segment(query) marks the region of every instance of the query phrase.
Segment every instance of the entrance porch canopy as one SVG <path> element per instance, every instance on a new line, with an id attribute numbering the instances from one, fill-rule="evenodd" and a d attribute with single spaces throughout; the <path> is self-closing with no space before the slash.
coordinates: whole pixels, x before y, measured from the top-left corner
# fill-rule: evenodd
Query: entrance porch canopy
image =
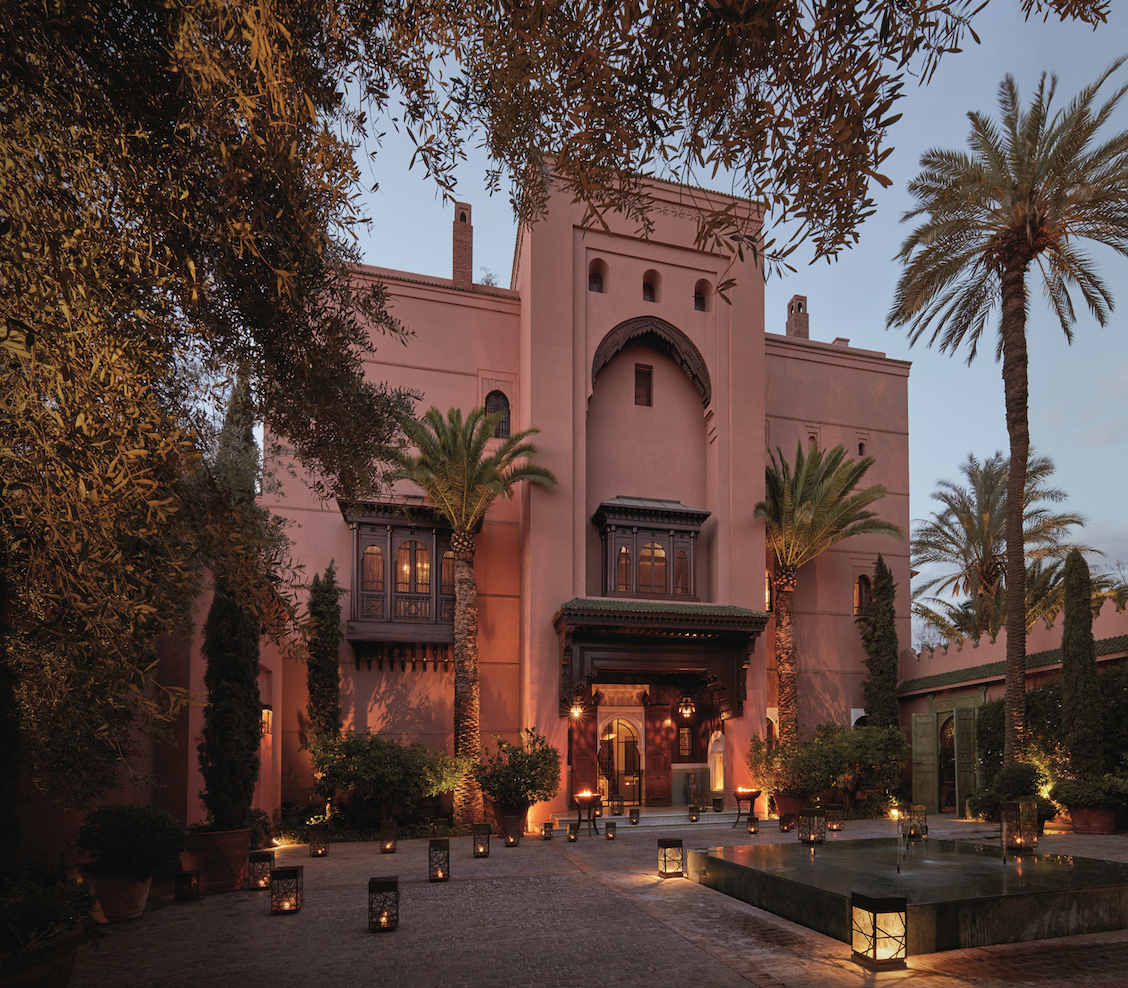
<path id="1" fill-rule="evenodd" d="M 713 685 L 721 701 L 736 716 L 742 716 L 747 693 L 746 674 L 756 637 L 764 630 L 768 617 L 766 613 L 729 605 L 701 604 L 678 601 L 607 598 L 574 598 L 560 605 L 554 617 L 554 626 L 560 638 L 561 656 L 560 704 L 562 717 L 567 715 L 578 692 L 593 682 L 635 682 L 658 678 L 696 678 Z"/>

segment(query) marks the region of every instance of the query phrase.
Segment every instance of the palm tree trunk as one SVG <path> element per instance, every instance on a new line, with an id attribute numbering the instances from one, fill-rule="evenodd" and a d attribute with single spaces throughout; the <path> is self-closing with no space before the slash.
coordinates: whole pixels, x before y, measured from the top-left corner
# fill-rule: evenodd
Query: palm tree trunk
<path id="1" fill-rule="evenodd" d="M 1026 297 L 1024 276 L 1026 264 L 1021 263 L 1004 271 L 1002 281 L 1002 321 L 1003 375 L 1006 403 L 1006 415 L 1010 446 L 1010 454 L 1006 509 L 1007 560 L 1006 592 L 1007 596 L 1007 638 L 1005 680 L 1005 727 L 1003 761 L 1004 767 L 1022 757 L 1024 749 L 1026 696 L 1025 675 L 1026 644 L 1025 599 L 1025 560 L 1023 522 L 1027 464 L 1029 450 L 1027 353 L 1025 335 Z"/>
<path id="2" fill-rule="evenodd" d="M 797 581 L 794 571 L 786 570 L 775 575 L 773 581 L 775 592 L 775 656 L 777 673 L 778 737 L 782 743 L 797 740 L 797 678 L 793 618 L 793 594 Z"/>
<path id="3" fill-rule="evenodd" d="M 477 764 L 481 756 L 480 721 L 480 691 L 478 661 L 478 619 L 474 565 L 475 542 L 471 533 L 455 533 L 452 543 L 455 573 L 454 654 L 454 742 L 456 755 L 470 757 Z M 477 776 L 470 773 L 461 779 L 454 791 L 454 817 L 456 827 L 483 821 L 483 800 Z"/>

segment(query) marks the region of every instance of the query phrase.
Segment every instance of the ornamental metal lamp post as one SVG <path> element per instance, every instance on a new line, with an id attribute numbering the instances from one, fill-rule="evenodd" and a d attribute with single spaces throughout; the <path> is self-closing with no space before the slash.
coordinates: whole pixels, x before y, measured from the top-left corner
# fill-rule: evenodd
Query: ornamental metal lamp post
<path id="1" fill-rule="evenodd" d="M 381 823 L 379 840 L 380 844 L 380 850 L 382 854 L 391 853 L 395 853 L 397 844 L 397 829 L 395 821 L 385 821 Z"/>
<path id="2" fill-rule="evenodd" d="M 271 898 L 271 914 L 285 914 L 297 912 L 302 908 L 304 895 L 303 890 L 304 866 L 294 866 L 272 869 L 270 882 Z"/>
<path id="3" fill-rule="evenodd" d="M 399 881 L 398 876 L 370 878 L 368 884 L 368 926 L 370 932 L 386 932 L 396 929 L 398 925 L 399 899 Z"/>
<path id="4" fill-rule="evenodd" d="M 827 826 L 825 813 L 821 807 L 807 806 L 798 815 L 798 839 L 800 843 L 809 844 L 825 843 Z"/>
<path id="5" fill-rule="evenodd" d="M 886 970 L 906 967 L 907 947 L 907 897 L 871 897 L 853 891 L 851 897 L 853 961 L 871 970 Z"/>
<path id="6" fill-rule="evenodd" d="M 473 857 L 478 858 L 484 858 L 489 857 L 490 849 L 490 828 L 489 824 L 484 823 L 473 825 Z"/>
<path id="7" fill-rule="evenodd" d="M 429 882 L 444 882 L 449 879 L 450 863 L 449 838 L 431 838 L 429 844 Z"/>
<path id="8" fill-rule="evenodd" d="M 682 838 L 658 838 L 657 843 L 657 871 L 660 878 L 682 877 L 684 873 L 684 859 Z"/>
<path id="9" fill-rule="evenodd" d="M 274 850 L 254 850 L 249 852 L 248 859 L 248 889 L 256 891 L 269 890 L 271 882 L 271 873 L 274 867 Z"/>

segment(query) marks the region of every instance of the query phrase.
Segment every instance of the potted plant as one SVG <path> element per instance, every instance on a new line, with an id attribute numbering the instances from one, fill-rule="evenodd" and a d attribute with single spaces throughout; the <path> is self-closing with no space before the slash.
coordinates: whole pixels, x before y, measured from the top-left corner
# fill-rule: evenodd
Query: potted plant
<path id="1" fill-rule="evenodd" d="M 61 871 L 19 870 L 0 876 L 0 986 L 20 986 L 24 988 L 64 988 L 70 976 L 78 943 L 96 940 L 101 932 L 92 920 L 93 898 L 87 886 L 68 877 Z"/>
<path id="2" fill-rule="evenodd" d="M 495 735 L 498 751 L 476 770 L 481 790 L 492 802 L 499 832 L 504 832 L 505 816 L 519 816 L 523 821 L 532 804 L 552 799 L 558 793 L 560 784 L 560 752 L 532 727 L 521 731 L 521 745 L 515 745 Z"/>
<path id="3" fill-rule="evenodd" d="M 831 747 L 817 738 L 810 742 L 778 742 L 771 744 L 761 736 L 754 736 L 750 743 L 748 763 L 754 787 L 772 793 L 778 814 L 797 813 L 806 806 L 814 794 L 820 794 L 832 788 L 839 773 L 837 765 L 831 757 Z"/>
<path id="4" fill-rule="evenodd" d="M 1128 778 L 1112 775 L 1079 779 L 1063 779 L 1058 781 L 1050 791 L 1050 798 L 1066 807 L 1069 812 L 1074 832 L 1088 834 L 1115 834 L 1116 812 L 1128 806 Z"/>
<path id="5" fill-rule="evenodd" d="M 140 917 L 144 912 L 153 874 L 160 867 L 173 860 L 186 846 L 187 828 L 167 811 L 156 807 L 131 805 L 105 805 L 89 812 L 79 830 L 77 845 L 90 858 L 82 870 L 88 877 L 106 919 L 112 922 Z"/>

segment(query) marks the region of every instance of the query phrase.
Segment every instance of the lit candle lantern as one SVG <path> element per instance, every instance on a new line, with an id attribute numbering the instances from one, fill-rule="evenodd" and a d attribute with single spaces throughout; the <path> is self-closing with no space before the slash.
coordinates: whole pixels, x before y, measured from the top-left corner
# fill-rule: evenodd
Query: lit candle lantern
<path id="1" fill-rule="evenodd" d="M 271 875 L 274 865 L 274 852 L 270 850 L 255 850 L 248 853 L 248 887 L 252 890 L 269 890 L 271 882 Z"/>
<path id="2" fill-rule="evenodd" d="M 489 856 L 490 846 L 490 825 L 484 824 L 473 824 L 473 856 L 477 858 L 484 858 Z"/>
<path id="3" fill-rule="evenodd" d="M 449 843 L 449 838 L 431 838 L 429 844 L 429 880 L 433 882 L 447 881 L 449 877 L 450 860 Z"/>
<path id="4" fill-rule="evenodd" d="M 382 854 L 389 853 L 395 853 L 397 845 L 397 829 L 395 821 L 385 821 L 381 823 L 380 832 L 380 850 Z"/>
<path id="5" fill-rule="evenodd" d="M 684 871 L 683 846 L 682 840 L 678 838 L 670 838 L 664 839 L 658 838 L 657 843 L 658 860 L 657 865 L 658 877 L 662 878 L 681 877 Z"/>
<path id="6" fill-rule="evenodd" d="M 279 914 L 296 912 L 301 909 L 304 897 L 303 890 L 304 869 L 301 865 L 292 867 L 276 868 L 272 870 L 270 882 L 272 913 Z"/>
<path id="7" fill-rule="evenodd" d="M 398 876 L 369 878 L 368 887 L 368 908 L 369 930 L 373 932 L 391 931 L 398 926 L 399 896 Z"/>
<path id="8" fill-rule="evenodd" d="M 877 898 L 854 892 L 851 896 L 853 960 L 863 966 L 876 971 L 906 967 L 907 947 L 907 899 L 903 897 L 891 897 Z"/>

